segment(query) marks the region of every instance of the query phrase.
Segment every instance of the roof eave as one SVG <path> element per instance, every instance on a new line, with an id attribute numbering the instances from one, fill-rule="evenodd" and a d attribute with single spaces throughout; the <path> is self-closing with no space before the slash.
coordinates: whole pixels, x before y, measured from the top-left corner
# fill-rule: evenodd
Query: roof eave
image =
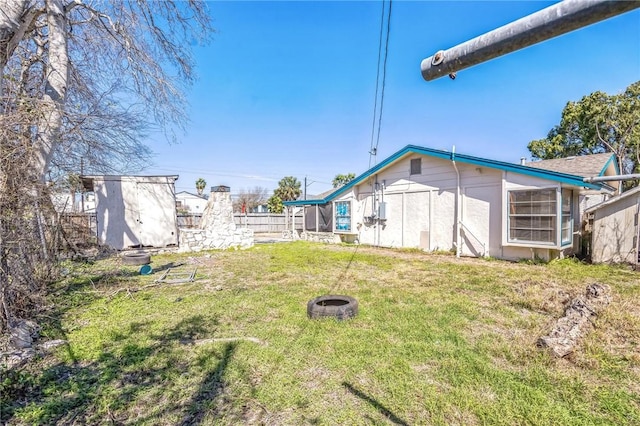
<path id="1" fill-rule="evenodd" d="M 355 178 L 347 184 L 322 199 L 312 200 L 301 200 L 289 201 L 282 203 L 288 206 L 292 206 L 324 204 L 332 200 L 399 159 L 400 158 L 410 153 L 415 153 L 457 162 L 465 163 L 513 172 L 568 184 L 579 187 L 598 190 L 607 190 L 608 185 L 584 182 L 581 176 L 558 172 L 494 160 L 485 159 L 468 155 L 416 146 L 414 145 L 407 145 L 377 165 Z"/>
<path id="2" fill-rule="evenodd" d="M 604 176 L 604 174 L 609 166 L 613 161 L 614 164 L 615 173 L 616 175 L 620 174 L 619 166 L 617 162 L 618 161 L 615 161 L 616 156 L 613 152 L 601 170 L 599 176 Z"/>

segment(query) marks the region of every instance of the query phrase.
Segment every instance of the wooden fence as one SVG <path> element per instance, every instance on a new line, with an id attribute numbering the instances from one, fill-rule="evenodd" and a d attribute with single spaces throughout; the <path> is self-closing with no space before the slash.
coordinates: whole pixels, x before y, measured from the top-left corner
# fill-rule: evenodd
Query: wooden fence
<path id="1" fill-rule="evenodd" d="M 97 243 L 97 222 L 95 213 L 65 213 L 60 215 L 60 223 L 66 239 L 71 243 L 78 244 Z M 256 233 L 278 233 L 290 229 L 290 218 L 287 224 L 287 218 L 285 214 L 255 213 L 242 214 L 238 213 L 234 215 L 234 221 L 238 227 L 245 227 L 251 229 Z M 195 213 L 193 214 L 177 214 L 177 223 L 178 227 L 187 228 L 198 228 L 202 214 Z M 302 231 L 302 216 L 298 214 L 295 218 L 295 228 Z"/>
<path id="2" fill-rule="evenodd" d="M 95 244 L 97 241 L 97 223 L 95 213 L 64 213 L 60 215 L 60 225 L 66 239 L 69 243 L 80 244 Z"/>
<path id="3" fill-rule="evenodd" d="M 234 221 L 238 227 L 245 227 L 251 229 L 256 233 L 278 233 L 291 228 L 290 219 L 287 225 L 287 218 L 285 214 L 258 213 L 248 213 L 248 214 L 234 213 Z M 178 227 L 193 228 L 198 228 L 202 215 L 198 213 L 192 214 L 178 214 L 177 219 Z M 298 215 L 295 219 L 296 229 L 302 229 L 302 216 Z"/>

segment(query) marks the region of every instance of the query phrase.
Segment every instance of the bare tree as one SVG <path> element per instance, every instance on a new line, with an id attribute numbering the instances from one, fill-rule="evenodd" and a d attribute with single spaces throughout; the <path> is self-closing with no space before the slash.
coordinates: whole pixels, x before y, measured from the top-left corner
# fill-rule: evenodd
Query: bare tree
<path id="1" fill-rule="evenodd" d="M 266 202 L 269 197 L 269 191 L 265 188 L 257 186 L 252 189 L 240 189 L 237 198 L 233 202 L 233 210 L 241 213 L 243 204 L 245 207 L 245 211 L 249 212 L 253 211 L 260 205 L 266 204 Z"/>
<path id="2" fill-rule="evenodd" d="M 50 271 L 42 266 L 51 257 L 53 213 L 47 205 L 47 181 L 56 176 L 78 171 L 81 161 L 86 172 L 113 172 L 139 169 L 149 157 L 149 151 L 140 141 L 151 130 L 164 132 L 171 141 L 186 122 L 184 91 L 195 77 L 191 47 L 193 43 L 205 41 L 212 30 L 205 2 L 197 0 L 177 1 L 127 0 L 0 0 L 0 92 L 2 131 L 0 135 L 0 209 L 4 209 L 0 221 L 0 331 L 11 325 L 12 316 L 25 316 L 17 307 L 17 301 L 32 297 L 28 291 L 19 292 L 13 278 L 24 265 L 19 274 L 45 280 L 47 274 L 28 274 L 36 269 Z M 38 241 L 37 247 L 29 247 L 17 241 Z"/>

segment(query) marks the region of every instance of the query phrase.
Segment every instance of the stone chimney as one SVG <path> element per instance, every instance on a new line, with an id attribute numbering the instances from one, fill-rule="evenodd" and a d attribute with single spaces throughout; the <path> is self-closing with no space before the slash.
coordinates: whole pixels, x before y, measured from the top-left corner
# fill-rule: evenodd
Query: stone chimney
<path id="1" fill-rule="evenodd" d="M 206 206 L 203 211 L 200 223 L 200 229 L 224 229 L 235 230 L 236 227 L 233 218 L 233 207 L 230 192 L 230 187 L 221 185 L 211 187 L 211 192 Z"/>
<path id="2" fill-rule="evenodd" d="M 180 246 L 179 251 L 199 251 L 205 249 L 226 249 L 232 247 L 246 248 L 254 245 L 254 234 L 252 230 L 245 228 L 238 228 L 234 221 L 233 208 L 230 191 L 230 187 L 221 185 L 212 187 L 210 195 L 200 221 L 200 229 L 180 229 L 179 242 Z"/>

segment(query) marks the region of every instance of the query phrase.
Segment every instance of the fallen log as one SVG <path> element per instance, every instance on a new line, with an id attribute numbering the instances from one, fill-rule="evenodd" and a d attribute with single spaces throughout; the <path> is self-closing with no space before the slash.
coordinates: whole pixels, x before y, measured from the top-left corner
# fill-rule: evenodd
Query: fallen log
<path id="1" fill-rule="evenodd" d="M 576 297 L 571 302 L 565 311 L 565 316 L 558 319 L 555 326 L 549 334 L 540 338 L 537 343 L 537 347 L 548 348 L 556 357 L 563 357 L 572 352 L 579 341 L 592 328 L 592 322 L 595 318 L 611 301 L 611 291 L 608 285 L 595 283 L 587 286 L 585 294 Z"/>

